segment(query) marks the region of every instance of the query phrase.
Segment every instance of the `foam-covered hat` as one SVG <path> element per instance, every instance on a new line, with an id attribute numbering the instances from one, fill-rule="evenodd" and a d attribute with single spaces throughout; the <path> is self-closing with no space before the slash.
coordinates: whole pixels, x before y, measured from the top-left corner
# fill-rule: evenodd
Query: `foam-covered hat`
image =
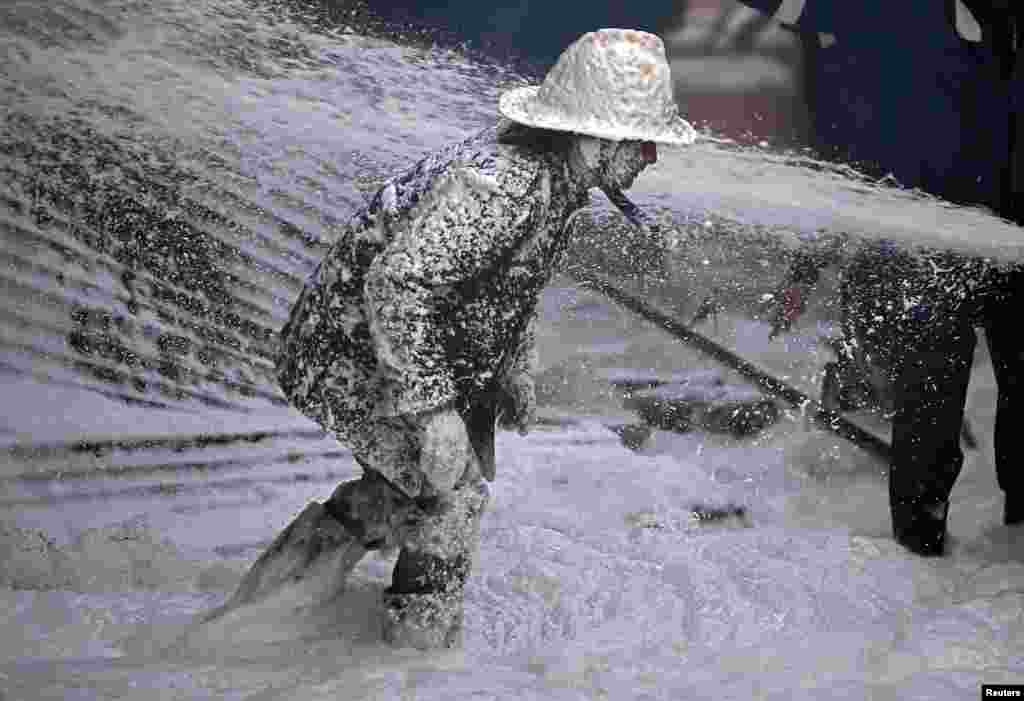
<path id="1" fill-rule="evenodd" d="M 579 133 L 610 140 L 639 140 L 681 145 L 693 143 L 696 137 L 695 129 L 679 116 L 672 89 L 671 75 L 662 40 L 656 35 L 636 30 L 602 29 L 584 35 L 564 51 L 541 85 L 513 89 L 501 94 L 499 112 L 508 119 L 534 127 Z"/>

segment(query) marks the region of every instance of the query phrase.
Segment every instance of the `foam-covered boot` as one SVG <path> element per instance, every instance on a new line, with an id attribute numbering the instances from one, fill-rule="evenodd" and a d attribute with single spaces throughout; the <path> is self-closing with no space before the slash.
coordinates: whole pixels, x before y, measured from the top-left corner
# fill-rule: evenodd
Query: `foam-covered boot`
<path id="1" fill-rule="evenodd" d="M 304 594 L 308 597 L 330 597 L 342 588 L 347 577 L 367 551 L 396 544 L 397 535 L 416 527 L 421 519 L 421 509 L 378 474 L 368 469 L 361 479 L 341 483 L 326 503 L 311 502 L 299 515 L 274 541 L 252 566 L 233 596 L 221 611 L 260 599 L 285 586 L 307 580 L 313 587 Z"/>
<path id="2" fill-rule="evenodd" d="M 462 642 L 463 608 L 463 596 L 461 587 L 449 591 L 401 594 L 388 591 L 384 593 L 383 608 L 384 624 L 383 639 L 395 647 L 409 647 L 421 650 L 448 649 L 460 646 Z"/>
<path id="3" fill-rule="evenodd" d="M 433 554 L 406 548 L 401 551 L 392 576 L 392 585 L 384 594 L 384 640 L 396 646 L 423 649 L 449 648 L 460 644 L 463 615 L 463 590 L 469 571 L 469 560 L 465 555 L 443 558 Z"/>
<path id="4" fill-rule="evenodd" d="M 486 486 L 480 481 L 459 486 L 454 492 L 431 499 L 420 499 L 422 518 L 419 528 L 409 532 L 395 565 L 392 575 L 392 583 L 383 597 L 384 639 L 393 645 L 424 650 L 455 647 L 461 643 L 464 587 L 471 569 L 472 555 L 478 545 L 480 517 L 488 498 Z"/>
<path id="5" fill-rule="evenodd" d="M 229 601 L 211 615 L 216 615 L 230 609 L 262 598 L 290 584 L 294 584 L 317 575 L 322 578 L 322 589 L 335 589 L 341 585 L 347 575 L 367 552 L 367 548 L 326 510 L 323 504 L 312 502 L 275 539 L 252 566 Z"/>
<path id="6" fill-rule="evenodd" d="M 895 539 L 904 547 L 921 556 L 928 557 L 942 556 L 944 554 L 946 534 L 946 519 L 948 511 L 948 502 L 926 503 L 916 500 L 905 500 L 892 503 L 891 508 Z"/>

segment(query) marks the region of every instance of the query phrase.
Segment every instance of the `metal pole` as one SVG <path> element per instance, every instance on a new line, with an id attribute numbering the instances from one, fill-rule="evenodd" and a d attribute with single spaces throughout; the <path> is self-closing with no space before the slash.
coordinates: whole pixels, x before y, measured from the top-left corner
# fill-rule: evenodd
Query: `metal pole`
<path id="1" fill-rule="evenodd" d="M 852 442 L 888 462 L 891 458 L 891 448 L 889 444 L 872 433 L 858 426 L 838 413 L 825 409 L 820 402 L 785 382 L 775 377 L 721 345 L 657 310 L 638 298 L 621 289 L 610 281 L 593 272 L 576 276 L 582 283 L 597 290 L 625 308 L 635 313 L 726 366 L 735 370 L 771 396 L 780 398 L 796 408 L 807 411 L 816 424 Z M 649 220 L 639 207 L 618 190 L 610 191 L 604 193 L 636 227 L 643 228 Z"/>

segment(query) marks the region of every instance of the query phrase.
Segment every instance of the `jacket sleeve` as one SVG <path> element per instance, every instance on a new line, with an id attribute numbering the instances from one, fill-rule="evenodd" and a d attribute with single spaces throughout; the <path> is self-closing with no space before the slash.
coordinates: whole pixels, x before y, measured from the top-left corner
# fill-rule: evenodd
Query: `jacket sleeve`
<path id="1" fill-rule="evenodd" d="M 371 263 L 365 286 L 365 297 L 369 313 L 371 335 L 388 396 L 382 397 L 382 411 L 388 414 L 414 413 L 442 406 L 456 398 L 456 389 L 447 356 L 446 334 L 453 332 L 438 316 L 437 303 L 450 294 L 456 301 L 462 288 L 483 274 L 493 274 L 502 260 L 506 260 L 534 219 L 533 197 L 516 198 L 502 189 L 496 180 L 469 168 L 460 168 L 443 177 L 420 201 L 387 248 Z"/>

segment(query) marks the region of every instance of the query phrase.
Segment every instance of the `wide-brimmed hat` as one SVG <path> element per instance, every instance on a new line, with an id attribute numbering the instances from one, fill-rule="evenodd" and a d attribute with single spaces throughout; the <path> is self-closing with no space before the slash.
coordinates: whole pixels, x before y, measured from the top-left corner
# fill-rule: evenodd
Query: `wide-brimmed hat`
<path id="1" fill-rule="evenodd" d="M 696 137 L 695 129 L 679 116 L 672 89 L 671 75 L 662 40 L 656 35 L 640 31 L 620 29 L 602 29 L 583 35 L 563 52 L 540 86 L 521 87 L 504 92 L 499 99 L 499 112 L 508 119 L 534 127 L 578 133 L 611 140 L 637 140 L 683 145 L 693 143 Z"/>

